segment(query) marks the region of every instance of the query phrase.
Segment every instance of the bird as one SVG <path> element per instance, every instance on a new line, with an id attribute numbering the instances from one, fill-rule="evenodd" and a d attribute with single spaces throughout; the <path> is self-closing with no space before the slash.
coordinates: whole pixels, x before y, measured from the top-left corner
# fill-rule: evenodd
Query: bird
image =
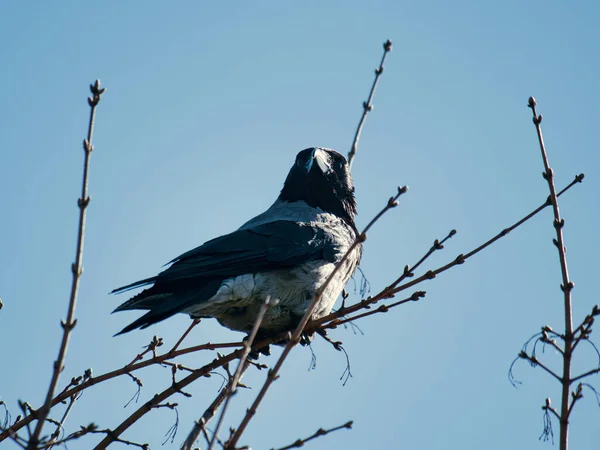
<path id="1" fill-rule="evenodd" d="M 276 200 L 267 210 L 248 221 L 235 231 L 216 238 L 180 255 L 168 263 L 169 267 L 157 275 L 115 289 L 110 293 L 119 293 L 145 286 L 151 285 L 119 306 L 113 311 L 142 310 L 148 311 L 120 331 L 118 335 L 137 329 L 143 329 L 179 313 L 187 313 L 192 319 L 215 318 L 223 327 L 250 334 L 263 303 L 269 298 L 270 304 L 265 313 L 259 331 L 263 337 L 291 329 L 298 325 L 315 297 L 337 265 L 342 264 L 325 287 L 311 316 L 313 320 L 328 315 L 360 262 L 362 254 L 361 244 L 356 245 L 342 263 L 344 257 L 360 237 L 354 221 L 357 211 L 354 184 L 346 158 L 334 150 L 321 147 L 312 147 L 299 151 Z"/>

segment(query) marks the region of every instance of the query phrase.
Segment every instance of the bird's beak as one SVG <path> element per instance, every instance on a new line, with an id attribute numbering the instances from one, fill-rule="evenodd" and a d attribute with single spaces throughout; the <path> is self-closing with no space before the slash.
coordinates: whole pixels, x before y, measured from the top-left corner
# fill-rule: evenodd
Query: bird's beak
<path id="1" fill-rule="evenodd" d="M 328 155 L 322 150 L 318 148 L 315 148 L 307 162 L 305 167 L 306 173 L 309 173 L 315 163 L 322 173 L 327 173 L 331 171 L 331 167 L 330 167 Z"/>

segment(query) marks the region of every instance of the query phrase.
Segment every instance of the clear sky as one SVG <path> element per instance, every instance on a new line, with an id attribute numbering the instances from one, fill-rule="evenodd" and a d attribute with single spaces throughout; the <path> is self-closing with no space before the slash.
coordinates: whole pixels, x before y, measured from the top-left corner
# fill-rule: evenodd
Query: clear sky
<path id="1" fill-rule="evenodd" d="M 108 296 L 109 290 L 155 273 L 174 256 L 237 227 L 272 204 L 298 150 L 318 144 L 347 153 L 386 38 L 394 42 L 353 167 L 359 206 L 358 226 L 364 226 L 402 183 L 411 187 L 399 206 L 379 222 L 366 241 L 362 267 L 374 291 L 385 286 L 453 227 L 459 232 L 431 262 L 432 268 L 468 251 L 541 204 L 548 196 L 527 97 L 537 97 L 549 153 L 559 188 L 583 171 L 587 177 L 561 200 L 571 274 L 575 283 L 575 318 L 580 321 L 597 301 L 598 224 L 600 220 L 598 130 L 600 7 L 596 1 L 429 1 L 415 2 L 196 2 L 0 2 L 0 288 L 1 396 L 16 417 L 18 398 L 39 407 L 48 383 L 66 309 L 74 251 L 84 138 L 88 116 L 87 85 L 98 77 L 108 89 L 99 107 L 90 182 L 91 197 L 77 321 L 61 386 L 90 366 L 96 375 L 126 363 L 156 334 L 172 344 L 190 321 L 183 314 L 146 330 L 112 338 L 136 313 L 109 314 L 126 296 Z M 318 366 L 309 372 L 311 356 L 307 347 L 295 350 L 242 441 L 256 449 L 283 446 L 322 427 L 332 427 L 354 419 L 355 427 L 307 444 L 306 448 L 508 449 L 548 449 L 550 444 L 541 442 L 543 400 L 549 396 L 559 405 L 558 384 L 525 363 L 517 364 L 516 375 L 523 383 L 517 390 L 508 382 L 507 370 L 524 342 L 544 324 L 563 329 L 560 275 L 550 209 L 464 265 L 426 284 L 426 299 L 359 322 L 363 334 L 340 328 L 331 334 L 348 349 L 353 377 L 342 387 L 345 357 L 323 342 L 313 344 Z M 76 405 L 68 423 L 68 431 L 93 421 L 102 427 L 114 427 L 137 406 L 122 407 L 136 390 L 132 381 L 123 377 L 89 390 Z M 171 448 L 179 444 L 221 385 L 217 375 L 191 386 L 192 399 L 178 396 L 180 429 Z M 572 449 L 597 449 L 600 410 L 590 390 L 572 416 Z M 159 448 L 175 418 L 172 410 L 153 411 L 123 436 Z M 225 426 L 235 426 L 266 374 L 252 371 L 244 381 L 254 388 L 236 397 Z M 209 320 L 194 330 L 189 343 L 231 341 L 241 337 Z M 171 382 L 169 369 L 155 368 L 139 373 L 144 382 L 140 403 Z M 591 351 L 581 350 L 576 370 L 598 363 Z M 206 353 L 185 360 L 198 366 L 216 356 Z M 69 444 L 72 450 L 90 448 L 96 437 Z M 558 368 L 558 356 L 546 350 L 549 365 Z"/>

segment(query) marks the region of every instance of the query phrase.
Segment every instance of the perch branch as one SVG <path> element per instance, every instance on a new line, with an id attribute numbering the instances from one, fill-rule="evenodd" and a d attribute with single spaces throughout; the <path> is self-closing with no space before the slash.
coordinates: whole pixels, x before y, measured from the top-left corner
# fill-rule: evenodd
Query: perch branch
<path id="1" fill-rule="evenodd" d="M 250 352 L 265 314 L 270 304 L 270 297 L 267 297 L 260 309 L 256 319 L 251 333 L 246 342 L 235 373 L 231 380 L 225 388 L 226 394 L 225 400 L 211 440 L 209 445 L 208 450 L 212 450 L 216 441 L 218 438 L 218 433 L 222 424 L 230 399 L 236 392 L 239 380 L 249 365 L 245 362 Z M 182 449 L 185 450 L 192 450 L 190 449 Z"/>

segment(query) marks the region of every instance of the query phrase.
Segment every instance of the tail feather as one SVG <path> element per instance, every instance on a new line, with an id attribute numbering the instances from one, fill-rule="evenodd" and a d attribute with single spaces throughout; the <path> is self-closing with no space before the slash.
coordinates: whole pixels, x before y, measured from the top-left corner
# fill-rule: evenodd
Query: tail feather
<path id="1" fill-rule="evenodd" d="M 155 277 L 152 277 L 137 281 L 128 285 L 120 287 L 115 289 L 110 292 L 111 294 L 124 292 L 156 282 L 158 277 L 154 276 Z"/>
<path id="2" fill-rule="evenodd" d="M 154 285 L 153 287 L 144 290 L 117 307 L 112 313 L 116 312 L 130 310 L 151 310 L 158 306 L 163 301 L 173 295 L 170 293 L 158 292 Z"/>
<path id="3" fill-rule="evenodd" d="M 144 329 L 154 324 L 170 317 L 179 312 L 177 309 L 170 309 L 165 311 L 159 312 L 151 310 L 124 328 L 113 336 L 117 336 L 131 331 L 138 328 Z"/>
<path id="4" fill-rule="evenodd" d="M 137 328 L 143 329 L 185 310 L 191 303 L 202 304 L 212 297 L 218 290 L 222 280 L 216 277 L 215 279 L 203 280 L 199 283 L 195 282 L 185 286 L 181 285 L 174 289 L 172 285 L 165 283 L 158 283 L 153 286 L 142 291 L 116 308 L 113 312 L 132 310 L 149 310 L 143 315 L 119 332 L 114 336 L 126 333 Z M 118 289 L 112 292 L 121 292 L 145 284 L 154 282 L 154 278 L 149 278 Z"/>

